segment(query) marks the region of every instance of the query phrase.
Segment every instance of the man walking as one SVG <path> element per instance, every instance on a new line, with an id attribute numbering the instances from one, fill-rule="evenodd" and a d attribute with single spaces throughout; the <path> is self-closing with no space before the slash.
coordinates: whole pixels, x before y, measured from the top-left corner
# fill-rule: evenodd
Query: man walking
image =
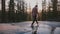
<path id="1" fill-rule="evenodd" d="M 37 26 L 38 24 L 37 20 L 38 12 L 38 6 L 36 4 L 35 6 L 32 10 L 32 13 L 33 21 L 31 25 L 32 27 L 34 23 L 36 20 Z"/>

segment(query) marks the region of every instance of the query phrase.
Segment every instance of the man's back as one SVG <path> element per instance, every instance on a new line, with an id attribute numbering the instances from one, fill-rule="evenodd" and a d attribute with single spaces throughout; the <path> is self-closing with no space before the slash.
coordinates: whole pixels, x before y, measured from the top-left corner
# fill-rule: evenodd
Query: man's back
<path id="1" fill-rule="evenodd" d="M 37 15 L 38 11 L 36 7 L 35 6 L 32 10 L 32 16 L 33 16 Z"/>

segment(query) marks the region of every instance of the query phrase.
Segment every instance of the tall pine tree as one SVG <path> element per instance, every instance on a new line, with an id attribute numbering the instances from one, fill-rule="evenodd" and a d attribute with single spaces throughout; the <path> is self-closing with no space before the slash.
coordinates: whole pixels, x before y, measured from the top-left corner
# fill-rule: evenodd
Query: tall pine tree
<path id="1" fill-rule="evenodd" d="M 14 22 L 15 21 L 14 18 L 14 0 L 10 0 L 9 5 L 9 11 L 8 15 L 10 16 L 8 16 L 9 22 Z"/>
<path id="2" fill-rule="evenodd" d="M 1 7 L 2 5 L 2 13 L 1 18 L 2 16 L 1 21 L 4 22 L 5 22 L 5 15 L 6 17 L 5 12 L 5 0 L 1 0 L 1 5 L 2 3 Z"/>
<path id="3" fill-rule="evenodd" d="M 51 0 L 53 5 L 53 16 L 56 21 L 57 18 L 57 4 L 58 0 Z"/>

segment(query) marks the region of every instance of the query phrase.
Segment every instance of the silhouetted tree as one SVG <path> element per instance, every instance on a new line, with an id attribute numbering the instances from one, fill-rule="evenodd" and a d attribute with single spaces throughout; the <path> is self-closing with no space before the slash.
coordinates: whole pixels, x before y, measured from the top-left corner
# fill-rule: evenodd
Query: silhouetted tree
<path id="1" fill-rule="evenodd" d="M 42 0 L 42 20 L 46 20 L 46 0 Z"/>
<path id="2" fill-rule="evenodd" d="M 9 14 L 8 18 L 9 22 L 14 22 L 15 20 L 14 15 L 15 17 L 14 6 L 14 0 L 10 0 L 9 5 L 9 9 L 8 16 Z"/>
<path id="3" fill-rule="evenodd" d="M 5 22 L 5 15 L 6 17 L 5 10 L 5 0 L 1 0 L 2 11 L 1 18 L 1 22 Z"/>
<path id="4" fill-rule="evenodd" d="M 26 8 L 25 10 L 25 2 L 22 0 L 20 0 L 17 4 L 17 15 L 15 16 L 17 16 L 16 20 L 18 21 L 16 22 L 25 21 L 27 17 L 26 16 L 27 14 L 25 12 Z"/>
<path id="5" fill-rule="evenodd" d="M 60 0 L 58 0 L 57 7 L 58 14 L 57 17 L 57 21 L 60 21 Z"/>
<path id="6" fill-rule="evenodd" d="M 57 18 L 57 4 L 58 0 L 51 0 L 53 5 L 53 14 L 55 21 Z"/>

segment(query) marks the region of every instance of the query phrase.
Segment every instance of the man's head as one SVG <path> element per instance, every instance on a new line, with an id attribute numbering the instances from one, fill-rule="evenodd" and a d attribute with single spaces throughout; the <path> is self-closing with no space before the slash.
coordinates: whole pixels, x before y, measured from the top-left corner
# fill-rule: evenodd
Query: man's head
<path id="1" fill-rule="evenodd" d="M 35 7 L 38 7 L 38 5 L 35 5 Z"/>

